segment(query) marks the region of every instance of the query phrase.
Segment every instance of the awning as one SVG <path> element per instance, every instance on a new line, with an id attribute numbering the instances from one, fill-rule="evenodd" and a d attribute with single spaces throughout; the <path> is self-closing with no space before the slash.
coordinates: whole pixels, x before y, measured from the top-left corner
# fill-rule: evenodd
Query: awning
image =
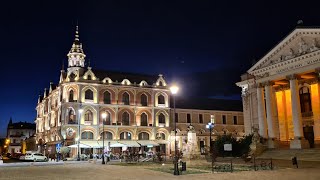
<path id="1" fill-rule="evenodd" d="M 97 141 L 98 140 L 94 141 L 81 141 L 82 143 L 90 146 L 93 148 L 102 148 L 103 146 L 103 141 L 101 140 Z M 109 143 L 109 141 L 111 145 L 117 143 L 116 141 L 105 140 L 104 142 L 104 146 L 107 147 Z"/>
<path id="2" fill-rule="evenodd" d="M 124 146 L 131 147 L 140 147 L 140 145 L 135 141 L 119 141 L 117 142 L 126 145 Z"/>
<path id="3" fill-rule="evenodd" d="M 154 141 L 148 140 L 138 140 L 140 141 L 136 141 L 142 146 L 159 146 L 159 144 Z"/>
<path id="4" fill-rule="evenodd" d="M 93 148 L 91 146 L 84 144 L 80 143 L 79 146 L 81 148 Z M 67 147 L 74 148 L 78 148 L 78 144 L 74 144 Z"/>
<path id="5" fill-rule="evenodd" d="M 127 145 L 120 143 L 117 143 L 110 145 L 110 147 L 125 147 Z"/>
<path id="6" fill-rule="evenodd" d="M 164 140 L 156 140 L 155 142 L 159 144 L 166 144 L 170 143 L 170 141 Z"/>

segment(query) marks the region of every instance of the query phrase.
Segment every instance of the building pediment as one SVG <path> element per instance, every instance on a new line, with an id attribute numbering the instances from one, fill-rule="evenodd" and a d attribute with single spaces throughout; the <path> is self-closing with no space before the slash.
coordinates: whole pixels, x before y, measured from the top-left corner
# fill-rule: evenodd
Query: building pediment
<path id="1" fill-rule="evenodd" d="M 263 57 L 252 67 L 247 72 L 255 76 L 265 77 L 272 74 L 281 73 L 282 71 L 286 71 L 286 68 L 290 68 L 287 70 L 298 68 L 304 65 L 307 65 L 311 63 L 315 63 L 318 61 L 315 59 L 312 60 L 312 57 L 319 56 L 320 48 L 320 28 L 297 28 L 272 49 Z M 303 64 L 302 61 L 307 61 Z M 311 62 L 306 62 L 309 60 Z"/>

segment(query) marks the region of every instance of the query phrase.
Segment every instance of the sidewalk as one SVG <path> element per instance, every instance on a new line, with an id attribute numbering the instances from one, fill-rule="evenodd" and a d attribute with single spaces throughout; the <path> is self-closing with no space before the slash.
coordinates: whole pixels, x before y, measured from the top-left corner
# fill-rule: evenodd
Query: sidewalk
<path id="1" fill-rule="evenodd" d="M 35 166 L 44 166 L 59 165 L 72 164 L 89 163 L 88 161 L 58 161 L 60 162 L 53 161 L 49 161 L 47 162 L 24 162 L 8 163 L 4 163 L 0 164 L 0 168 L 3 167 L 18 167 Z"/>

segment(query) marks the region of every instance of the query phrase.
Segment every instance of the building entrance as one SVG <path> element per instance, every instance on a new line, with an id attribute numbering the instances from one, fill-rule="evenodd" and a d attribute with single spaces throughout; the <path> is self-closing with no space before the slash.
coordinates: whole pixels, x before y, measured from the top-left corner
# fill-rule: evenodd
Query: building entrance
<path id="1" fill-rule="evenodd" d="M 314 148 L 314 135 L 313 126 L 305 126 L 304 128 L 303 126 L 303 131 L 305 139 L 309 142 L 310 148 Z"/>

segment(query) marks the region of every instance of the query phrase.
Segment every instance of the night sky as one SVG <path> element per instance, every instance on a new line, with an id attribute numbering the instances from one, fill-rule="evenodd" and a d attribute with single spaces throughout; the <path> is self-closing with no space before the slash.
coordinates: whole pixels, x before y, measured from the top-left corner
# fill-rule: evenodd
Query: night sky
<path id="1" fill-rule="evenodd" d="M 255 1 L 251 2 L 241 1 L 216 1 L 212 0 L 204 1 L 121 1 L 117 0 L 101 2 L 89 1 L 82 2 L 76 1 L 65 1 L 61 3 L 54 1 L 12 1 L 11 5 L 2 2 L 0 12 L 0 35 L 1 69 L 0 74 L 2 78 L 0 98 L 0 137 L 5 135 L 8 122 L 11 116 L 14 121 L 24 121 L 33 122 L 36 114 L 35 109 L 39 93 L 43 94 L 44 88 L 49 86 L 50 81 L 58 82 L 62 61 L 67 65 L 67 54 L 71 47 L 74 37 L 75 26 L 78 22 L 80 34 L 80 40 L 83 44 L 87 63 L 90 59 L 93 68 L 117 71 L 157 74 L 162 73 L 169 82 L 176 81 L 182 86 L 181 96 L 198 96 L 218 98 L 240 99 L 241 88 L 236 87 L 235 82 L 240 81 L 240 75 L 250 68 L 253 62 L 257 60 L 267 52 L 296 27 L 296 22 L 301 18 L 306 26 L 320 26 L 319 3 L 303 1 L 296 2 L 292 1 L 285 2 L 275 1 Z"/>

